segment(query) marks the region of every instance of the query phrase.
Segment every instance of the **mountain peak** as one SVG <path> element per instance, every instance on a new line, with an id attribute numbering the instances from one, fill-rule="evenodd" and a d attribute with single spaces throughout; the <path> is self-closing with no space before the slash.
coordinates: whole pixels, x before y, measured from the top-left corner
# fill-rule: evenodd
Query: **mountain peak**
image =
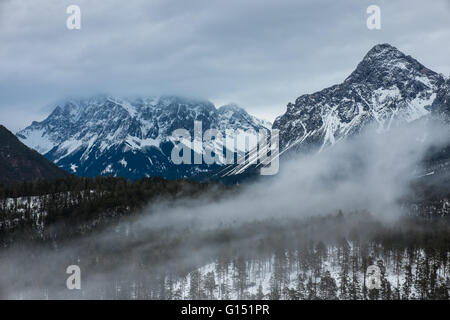
<path id="1" fill-rule="evenodd" d="M 370 59 L 370 60 L 377 59 L 381 59 L 398 58 L 402 58 L 407 57 L 402 52 L 395 47 L 387 43 L 382 43 L 384 44 L 379 44 L 375 45 L 372 49 L 370 49 L 366 55 L 363 60 Z"/>
<path id="2" fill-rule="evenodd" d="M 61 104 L 48 118 L 41 122 L 36 122 L 16 134 L 22 142 L 40 152 L 48 159 L 70 172 L 82 176 L 115 175 L 134 179 L 146 176 L 162 176 L 168 178 L 190 177 L 209 170 L 215 170 L 214 166 L 203 164 L 196 166 L 176 166 L 171 159 L 171 150 L 174 145 L 172 134 L 174 130 L 182 128 L 193 134 L 195 121 L 202 121 L 202 131 L 214 128 L 225 134 L 227 129 L 243 131 L 268 131 L 269 127 L 265 122 L 250 115 L 243 109 L 235 105 L 224 106 L 218 110 L 211 101 L 203 99 L 170 95 L 172 96 L 121 98 L 109 96 L 104 98 L 92 98 Z"/>
<path id="3" fill-rule="evenodd" d="M 419 78 L 424 77 L 428 78 L 434 82 L 438 82 L 442 80 L 438 74 L 427 68 L 410 56 L 406 55 L 395 47 L 389 44 L 385 43 L 376 45 L 371 49 L 367 53 L 357 67 L 344 82 L 349 83 L 362 83 L 371 84 L 374 89 L 378 88 L 381 84 L 388 85 L 395 83 L 401 82 L 408 78 L 415 77 Z"/>
<path id="4" fill-rule="evenodd" d="M 294 104 L 288 104 L 287 112 L 276 119 L 273 128 L 280 130 L 280 148 L 308 149 L 312 146 L 316 146 L 322 149 L 348 136 L 356 134 L 368 125 L 375 124 L 379 131 L 387 130 L 400 123 L 408 123 L 428 115 L 438 109 L 442 109 L 445 114 L 448 89 L 444 77 L 427 68 L 410 56 L 406 55 L 395 47 L 386 43 L 377 45 L 371 48 L 347 79 L 343 82 L 317 92 L 300 96 L 296 99 Z"/>
<path id="5" fill-rule="evenodd" d="M 223 112 L 230 111 L 240 113 L 247 113 L 245 109 L 244 109 L 238 105 L 234 103 L 229 103 L 231 104 L 224 105 L 219 108 L 218 109 L 219 112 Z"/>

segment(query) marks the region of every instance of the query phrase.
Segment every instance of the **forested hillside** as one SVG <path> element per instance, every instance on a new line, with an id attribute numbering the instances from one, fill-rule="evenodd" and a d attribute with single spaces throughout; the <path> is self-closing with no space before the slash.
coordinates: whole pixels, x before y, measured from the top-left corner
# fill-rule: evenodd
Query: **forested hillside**
<path id="1" fill-rule="evenodd" d="M 45 158 L 36 151 L 29 148 L 19 141 L 16 136 L 9 131 L 4 126 L 0 125 L 0 184 L 11 184 L 23 181 L 35 181 L 41 179 L 47 179 L 49 180 L 71 176 L 70 174 L 60 168 Z"/>
<path id="2" fill-rule="evenodd" d="M 162 299 L 428 299 L 449 299 L 449 255 L 448 248 L 450 230 L 448 221 L 405 217 L 394 223 L 386 223 L 368 213 L 354 212 L 297 220 L 282 219 L 242 224 L 224 225 L 204 230 L 195 225 L 181 227 L 175 223 L 172 227 L 163 228 L 149 224 L 149 220 L 127 219 L 105 231 L 63 242 L 52 239 L 26 246 L 15 244 L 11 250 L 0 251 L 0 259 L 10 263 L 0 265 L 3 287 L 9 298 Z M 83 271 L 82 291 L 69 291 L 61 287 L 62 272 L 71 263 L 79 265 Z M 367 267 L 374 264 L 380 268 L 381 289 L 367 288 Z"/>
<path id="3" fill-rule="evenodd" d="M 141 180 L 131 181 L 121 178 L 106 177 L 88 178 L 73 177 L 52 181 L 40 181 L 19 183 L 12 186 L 0 186 L 0 239 L 3 239 L 5 245 L 14 238 L 37 239 L 56 239 L 68 238 L 73 235 L 82 234 L 94 229 L 111 223 L 124 215 L 130 215 L 137 212 L 144 207 L 160 201 L 168 201 L 185 197 L 193 198 L 197 195 L 203 194 L 212 189 L 224 191 L 231 188 L 218 183 L 198 183 L 187 180 L 172 181 L 161 178 L 146 178 Z"/>

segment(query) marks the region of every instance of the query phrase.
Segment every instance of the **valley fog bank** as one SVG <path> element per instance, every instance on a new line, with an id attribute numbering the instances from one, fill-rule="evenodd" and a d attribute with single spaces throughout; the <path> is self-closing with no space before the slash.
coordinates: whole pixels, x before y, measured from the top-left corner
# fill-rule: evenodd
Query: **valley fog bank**
<path id="1" fill-rule="evenodd" d="M 188 225 L 195 225 L 196 229 L 216 228 L 221 225 L 232 225 L 258 220 L 285 218 L 297 218 L 334 213 L 338 210 L 347 211 L 366 210 L 381 218 L 388 219 L 395 219 L 402 213 L 399 201 L 410 192 L 410 184 L 423 174 L 424 170 L 422 160 L 431 148 L 439 150 L 450 143 L 450 127 L 430 121 L 420 121 L 408 125 L 396 127 L 378 134 L 374 128 L 370 128 L 358 135 L 346 140 L 341 141 L 317 154 L 310 154 L 296 157 L 280 164 L 280 174 L 268 183 L 254 183 L 243 187 L 243 191 L 233 197 L 211 201 L 206 197 L 190 201 L 183 200 L 173 203 L 161 203 L 146 210 L 146 215 L 136 223 L 149 228 L 182 228 Z"/>
<path id="2" fill-rule="evenodd" d="M 101 294 L 98 288 L 111 285 L 114 279 L 129 279 L 151 274 L 155 276 L 166 270 L 182 273 L 201 266 L 222 253 L 229 247 L 237 248 L 268 234 L 272 231 L 266 224 L 282 225 L 274 230 L 278 233 L 285 227 L 286 232 L 295 232 L 289 222 L 302 220 L 309 217 L 333 214 L 340 210 L 345 212 L 368 211 L 379 221 L 387 224 L 395 222 L 402 214 L 400 200 L 408 194 L 410 184 L 422 172 L 421 161 L 431 147 L 439 148 L 450 144 L 449 128 L 430 121 L 420 121 L 404 126 L 398 126 L 387 132 L 377 133 L 372 128 L 350 139 L 340 142 L 318 154 L 305 155 L 282 163 L 280 174 L 268 183 L 263 182 L 242 186 L 240 194 L 216 198 L 213 192 L 195 199 L 182 199 L 172 202 L 162 202 L 149 206 L 140 214 L 98 233 L 75 240 L 45 246 L 23 247 L 18 243 L 14 248 L 0 252 L 0 297 L 13 299 L 39 297 L 94 298 Z M 78 263 L 82 271 L 82 285 L 85 295 L 65 289 L 65 267 Z M 331 237 L 329 225 L 324 236 Z"/>

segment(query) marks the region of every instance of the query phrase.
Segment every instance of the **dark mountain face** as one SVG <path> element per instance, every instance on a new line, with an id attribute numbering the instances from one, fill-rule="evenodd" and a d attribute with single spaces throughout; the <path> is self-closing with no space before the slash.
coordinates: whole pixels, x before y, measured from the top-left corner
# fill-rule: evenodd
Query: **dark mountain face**
<path id="1" fill-rule="evenodd" d="M 450 124 L 450 78 L 447 79 L 445 84 L 441 86 L 441 87 L 437 92 L 435 101 L 434 101 L 431 109 L 433 114 L 436 118 L 440 119 Z"/>
<path id="2" fill-rule="evenodd" d="M 46 180 L 50 180 L 69 176 L 69 174 L 63 170 L 59 168 L 37 152 L 29 148 L 19 141 L 16 136 L 6 129 L 4 126 L 0 125 L 0 160 L 1 164 L 0 169 L 0 182 L 4 184 L 10 184 L 23 181 L 32 181 L 44 179 Z"/>
<path id="3" fill-rule="evenodd" d="M 228 105 L 217 109 L 210 101 L 171 96 L 166 96 L 157 98 L 121 99 L 109 96 L 100 96 L 88 99 L 66 102 L 57 106 L 48 118 L 41 122 L 35 122 L 17 134 L 23 143 L 38 151 L 54 163 L 72 173 L 81 176 L 116 176 L 134 179 L 159 176 L 170 179 L 193 177 L 217 170 L 220 165 L 203 163 L 198 165 L 175 165 L 171 159 L 171 151 L 175 143 L 171 133 L 177 129 L 186 129 L 194 140 L 194 121 L 201 121 L 203 134 L 207 129 L 213 128 L 225 135 L 225 131 L 229 129 L 242 132 L 268 130 L 269 124 L 250 115 L 243 109 L 235 105 Z M 203 151 L 193 150 L 198 153 Z"/>
<path id="4" fill-rule="evenodd" d="M 404 54 L 389 44 L 380 44 L 371 49 L 347 79 L 342 83 L 312 94 L 305 94 L 296 99 L 295 103 L 288 103 L 286 113 L 275 120 L 273 128 L 280 130 L 280 146 L 282 150 L 292 149 L 296 150 L 315 149 L 321 149 L 349 136 L 359 132 L 368 125 L 375 125 L 378 131 L 383 131 L 401 123 L 408 123 L 431 114 L 449 114 L 449 98 L 450 83 L 444 76 L 430 70 L 411 57 Z"/>
<path id="5" fill-rule="evenodd" d="M 427 68 L 414 59 L 388 44 L 381 44 L 372 48 L 344 82 L 311 94 L 304 94 L 288 105 L 286 113 L 276 119 L 272 128 L 280 130 L 280 153 L 285 155 L 321 150 L 343 139 L 357 134 L 367 127 L 374 126 L 379 133 L 398 125 L 431 118 L 450 123 L 450 79 Z M 450 168 L 450 147 L 442 150 L 434 150 L 425 161 L 426 167 L 433 171 L 435 167 Z M 235 165 L 220 172 L 220 179 L 244 168 L 244 165 Z M 245 175 L 251 174 L 247 169 Z"/>

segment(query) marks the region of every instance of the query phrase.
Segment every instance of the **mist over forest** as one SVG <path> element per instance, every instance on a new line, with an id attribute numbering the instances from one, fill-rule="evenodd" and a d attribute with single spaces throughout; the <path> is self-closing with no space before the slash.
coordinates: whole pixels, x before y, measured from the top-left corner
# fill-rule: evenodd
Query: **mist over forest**
<path id="1" fill-rule="evenodd" d="M 31 184 L 2 189 L 1 214 L 0 297 L 8 299 L 51 298 L 96 299 L 421 299 L 448 299 L 449 227 L 448 220 L 450 188 L 439 188 L 438 196 L 420 186 L 448 186 L 448 176 L 429 176 L 423 160 L 431 149 L 442 149 L 450 144 L 450 133 L 447 127 L 428 121 L 421 121 L 382 132 L 370 129 L 318 153 L 294 157 L 281 162 L 280 173 L 269 180 L 261 179 L 249 184 L 231 185 L 150 179 L 133 182 L 111 178 L 61 180 L 57 186 Z M 66 268 L 70 265 L 80 265 L 82 277 L 81 290 L 66 290 Z M 382 271 L 382 289 L 370 290 L 366 287 L 366 269 L 375 263 Z M 424 202 L 423 189 L 431 200 Z"/>
<path id="2" fill-rule="evenodd" d="M 156 315 L 162 312 L 168 318 L 199 317 L 222 318 L 230 315 L 264 317 L 273 318 L 290 307 L 297 313 L 301 304 L 314 307 L 313 315 L 329 308 L 317 308 L 314 303 L 277 303 L 270 300 L 450 300 L 450 0 L 343 1 L 281 0 L 170 0 L 34 1 L 0 0 L 0 300 L 173 300 L 139 304 Z M 130 313 L 114 301 L 117 310 Z"/>

